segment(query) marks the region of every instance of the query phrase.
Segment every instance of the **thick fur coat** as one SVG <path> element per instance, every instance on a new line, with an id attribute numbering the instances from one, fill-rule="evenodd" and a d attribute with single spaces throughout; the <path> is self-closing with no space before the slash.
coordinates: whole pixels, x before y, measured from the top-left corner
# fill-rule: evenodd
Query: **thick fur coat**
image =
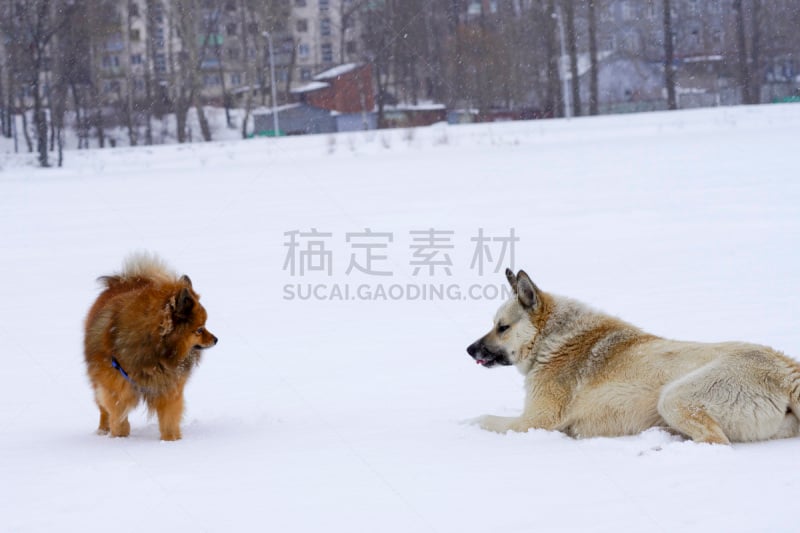
<path id="1" fill-rule="evenodd" d="M 183 412 L 183 390 L 192 370 L 200 361 L 202 350 L 216 344 L 218 339 L 205 328 L 207 314 L 188 277 L 175 275 L 158 258 L 144 254 L 137 254 L 128 259 L 121 273 L 99 278 L 104 288 L 89 311 L 85 324 L 85 358 L 88 374 L 100 412 L 99 432 L 122 438 L 129 435 L 128 413 L 142 400 L 158 416 L 161 438 L 165 440 L 181 439 L 180 423 Z"/>
<path id="2" fill-rule="evenodd" d="M 518 417 L 483 416 L 478 421 L 484 429 L 501 432 L 539 428 L 561 431 L 575 437 L 632 435 L 652 427 L 663 427 L 700 442 L 723 444 L 800 436 L 800 363 L 766 346 L 738 342 L 704 343 L 669 340 L 645 332 L 623 321 L 592 309 L 576 301 L 542 292 L 522 270 L 516 276 L 509 270 L 507 276 L 515 294 L 495 315 L 493 330 L 468 347 L 468 354 L 482 366 L 515 365 L 525 377 L 526 396 L 522 414 Z"/>

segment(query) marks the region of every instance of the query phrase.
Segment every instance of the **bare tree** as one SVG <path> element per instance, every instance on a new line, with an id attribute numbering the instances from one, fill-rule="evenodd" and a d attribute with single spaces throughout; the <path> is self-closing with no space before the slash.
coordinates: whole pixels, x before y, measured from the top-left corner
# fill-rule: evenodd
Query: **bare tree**
<path id="1" fill-rule="evenodd" d="M 243 49 L 242 53 L 245 70 L 246 82 L 248 84 L 244 98 L 244 115 L 242 120 L 241 129 L 242 138 L 246 138 L 248 134 L 248 125 L 253 105 L 253 97 L 254 83 L 257 78 L 256 71 L 256 66 L 249 53 L 250 39 L 250 35 L 246 30 L 249 22 L 253 16 L 248 0 L 239 0 L 239 4 L 240 22 L 242 30 L 242 43 Z"/>
<path id="2" fill-rule="evenodd" d="M 547 67 L 547 80 L 545 101 L 547 110 L 554 116 L 563 116 L 565 103 L 562 98 L 562 93 L 560 89 L 560 74 L 561 58 L 559 46 L 557 44 L 557 14 L 555 0 L 542 0 L 544 5 L 542 6 L 544 18 L 544 33 L 546 56 L 548 58 Z"/>
<path id="3" fill-rule="evenodd" d="M 750 91 L 751 83 L 746 42 L 746 27 L 744 9 L 742 0 L 733 0 L 732 6 L 735 13 L 735 20 L 737 44 L 738 62 L 738 82 L 742 97 L 742 103 L 747 104 L 752 103 L 751 90 Z"/>
<path id="4" fill-rule="evenodd" d="M 671 0 L 662 0 L 663 4 L 663 19 L 664 41 L 664 59 L 665 81 L 667 93 L 667 101 L 668 109 L 673 110 L 677 109 L 677 104 L 675 84 L 674 59 L 674 49 L 672 23 L 672 13 Z"/>
<path id="5" fill-rule="evenodd" d="M 10 138 L 11 137 L 10 118 L 11 110 L 6 104 L 3 75 L 3 65 L 0 63 L 0 135 Z"/>
<path id="6" fill-rule="evenodd" d="M 128 132 L 129 146 L 135 146 L 138 144 L 138 128 L 134 114 L 134 108 L 135 88 L 133 70 L 129 64 L 125 72 L 126 82 L 125 100 L 122 106 L 124 121 Z M 123 40 L 127 54 L 126 62 L 130 61 L 132 46 L 131 48 L 133 28 L 133 22 L 132 18 L 133 4 L 133 0 L 127 0 L 124 7 L 124 19 L 126 22 L 123 33 Z"/>
<path id="7" fill-rule="evenodd" d="M 29 88 L 33 103 L 33 118 L 39 164 L 43 167 L 49 166 L 48 153 L 48 115 L 42 83 L 51 60 L 48 55 L 51 42 L 66 22 L 66 15 L 72 7 L 68 4 L 56 6 L 51 0 L 24 0 L 8 5 L 8 16 L 4 17 L 3 32 L 10 37 L 11 44 L 16 50 L 22 82 Z"/>
<path id="8" fill-rule="evenodd" d="M 599 71 L 597 41 L 597 25 L 595 4 L 597 0 L 588 0 L 587 4 L 588 12 L 588 27 L 590 70 L 589 103 L 589 115 L 598 115 L 598 95 Z"/>
<path id="9" fill-rule="evenodd" d="M 752 0 L 751 31 L 751 49 L 752 65 L 750 94 L 751 98 L 751 103 L 755 104 L 760 103 L 762 59 L 761 54 L 761 28 L 762 24 L 761 15 L 761 0 Z"/>
<path id="10" fill-rule="evenodd" d="M 571 86 L 573 110 L 575 116 L 581 116 L 580 86 L 578 62 L 577 43 L 577 34 L 575 22 L 575 0 L 563 0 L 566 22 L 566 32 L 567 48 L 570 61 Z"/>

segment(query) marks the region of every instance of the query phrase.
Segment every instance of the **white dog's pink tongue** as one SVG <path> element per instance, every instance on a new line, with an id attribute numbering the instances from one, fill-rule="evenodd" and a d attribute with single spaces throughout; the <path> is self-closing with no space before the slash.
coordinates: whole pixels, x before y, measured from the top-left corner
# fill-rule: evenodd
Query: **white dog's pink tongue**
<path id="1" fill-rule="evenodd" d="M 476 360 L 476 364 L 480 365 L 484 365 L 484 361 L 480 360 Z"/>

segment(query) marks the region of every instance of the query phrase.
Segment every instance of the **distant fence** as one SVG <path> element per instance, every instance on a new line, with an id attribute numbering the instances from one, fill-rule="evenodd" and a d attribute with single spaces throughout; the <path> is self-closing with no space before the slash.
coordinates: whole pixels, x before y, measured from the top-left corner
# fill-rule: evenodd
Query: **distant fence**
<path id="1" fill-rule="evenodd" d="M 649 101 L 621 102 L 608 104 L 599 104 L 598 109 L 599 113 L 604 114 L 614 114 L 635 113 L 665 110 L 667 110 L 667 103 L 663 100 L 651 100 Z"/>

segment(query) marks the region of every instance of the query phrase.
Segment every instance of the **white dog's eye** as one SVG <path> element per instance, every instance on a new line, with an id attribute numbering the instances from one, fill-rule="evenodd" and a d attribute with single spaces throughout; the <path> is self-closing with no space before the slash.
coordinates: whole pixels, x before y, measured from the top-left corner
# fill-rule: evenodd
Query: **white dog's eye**
<path id="1" fill-rule="evenodd" d="M 497 330 L 498 333 L 502 333 L 509 329 L 509 326 L 507 325 L 498 325 Z"/>

